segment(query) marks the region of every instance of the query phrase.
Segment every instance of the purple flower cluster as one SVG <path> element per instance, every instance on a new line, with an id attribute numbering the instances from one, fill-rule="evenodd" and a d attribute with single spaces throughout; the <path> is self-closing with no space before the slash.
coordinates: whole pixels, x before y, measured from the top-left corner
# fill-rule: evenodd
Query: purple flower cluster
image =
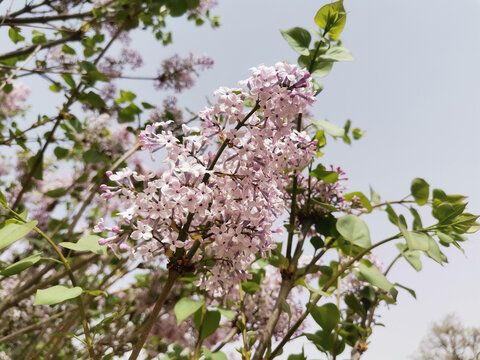
<path id="1" fill-rule="evenodd" d="M 198 75 L 198 71 L 209 69 L 213 66 L 213 59 L 207 56 L 195 56 L 191 54 L 186 58 L 182 58 L 178 55 L 175 55 L 163 61 L 161 68 L 159 71 L 154 85 L 156 89 L 160 90 L 173 89 L 177 92 L 180 92 L 185 89 L 191 88 L 194 84 L 194 75 Z"/>
<path id="2" fill-rule="evenodd" d="M 23 104 L 27 99 L 30 93 L 30 88 L 22 82 L 18 82 L 13 85 L 13 89 L 7 94 L 0 94 L 0 118 L 7 118 L 15 116 L 19 112 L 23 109 Z"/>
<path id="3" fill-rule="evenodd" d="M 167 152 L 158 176 L 139 174 L 127 168 L 108 176 L 115 186 L 102 185 L 105 198 L 120 197 L 124 210 L 119 212 L 116 225 L 108 229 L 102 219 L 95 230 L 114 232 L 111 237 L 100 240 L 101 244 L 109 243 L 112 247 L 128 248 L 127 239 L 133 239 L 135 244 L 131 250 L 132 255 L 142 255 L 151 260 L 156 254 L 174 252 L 180 248 L 189 249 L 195 241 L 200 241 L 203 251 L 194 260 L 207 255 L 217 261 L 201 279 L 201 285 L 213 292 L 222 292 L 227 285 L 249 277 L 246 270 L 259 252 L 262 256 L 275 247 L 273 223 L 285 210 L 284 192 L 283 188 L 289 176 L 296 174 L 314 158 L 317 144 L 306 133 L 294 130 L 297 115 L 307 109 L 315 100 L 309 73 L 291 64 L 278 63 L 273 67 L 262 66 L 252 69 L 252 77 L 240 83 L 249 90 L 220 88 L 217 92 L 218 102 L 198 114 L 204 121 L 201 129 L 183 126 L 184 136 L 180 141 L 168 129 L 169 121 L 147 126 L 139 136 L 141 145 L 152 153 L 163 148 Z M 184 242 L 178 239 L 179 232 L 188 222 L 189 214 L 194 215 Z M 219 139 L 222 145 L 212 139 Z"/>

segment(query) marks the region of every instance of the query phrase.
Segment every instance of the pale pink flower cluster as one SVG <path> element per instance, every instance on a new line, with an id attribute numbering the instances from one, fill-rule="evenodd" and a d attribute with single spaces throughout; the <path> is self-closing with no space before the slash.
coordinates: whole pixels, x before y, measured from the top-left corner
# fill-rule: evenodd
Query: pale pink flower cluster
<path id="1" fill-rule="evenodd" d="M 121 76 L 124 69 L 128 64 L 131 70 L 134 70 L 142 66 L 143 66 L 143 59 L 139 53 L 135 50 L 128 48 L 123 48 L 121 51 L 119 56 L 117 57 L 106 56 L 102 62 L 98 66 L 99 71 L 105 75 L 109 77 L 117 77 Z"/>
<path id="2" fill-rule="evenodd" d="M 293 130 L 297 115 L 309 107 L 315 100 L 308 72 L 287 63 L 278 63 L 273 67 L 262 66 L 252 69 L 252 77 L 240 83 L 249 90 L 220 88 L 217 92 L 218 102 L 198 114 L 204 121 L 201 130 L 183 125 L 184 135 L 180 142 L 168 129 L 169 121 L 147 126 L 139 137 L 141 145 L 152 153 L 160 149 L 166 149 L 165 166 L 158 177 L 141 175 L 126 168 L 114 174 L 107 173 L 116 186 L 102 185 L 105 199 L 117 196 L 122 200 L 125 210 L 119 212 L 119 220 L 115 226 L 107 228 L 103 220 L 96 226 L 95 231 L 112 231 L 114 236 L 99 241 L 103 244 L 109 243 L 127 250 L 126 239 L 136 240 L 131 253 L 145 256 L 149 259 L 168 250 L 175 251 L 180 248 L 188 249 L 198 240 L 206 253 L 217 261 L 207 274 L 203 273 L 201 285 L 216 293 L 226 289 L 226 285 L 248 277 L 246 269 L 259 253 L 263 256 L 275 247 L 273 223 L 285 210 L 284 192 L 283 187 L 288 176 L 297 173 L 313 159 L 316 153 L 316 140 L 312 141 L 306 133 Z M 179 241 L 177 236 L 189 217 L 191 221 L 185 241 Z M 228 143 L 218 157 L 218 147 L 212 138 Z M 244 104 L 256 104 L 253 110 Z"/>
<path id="3" fill-rule="evenodd" d="M 207 56 L 196 56 L 191 54 L 186 58 L 182 58 L 178 55 L 175 55 L 163 61 L 154 85 L 156 89 L 161 90 L 173 89 L 177 92 L 180 92 L 185 89 L 191 88 L 194 84 L 194 75 L 198 76 L 198 71 L 209 69 L 213 66 L 213 59 Z"/>
<path id="4" fill-rule="evenodd" d="M 260 289 L 256 291 L 253 295 L 246 295 L 244 300 L 245 312 L 249 329 L 257 331 L 257 336 L 261 336 L 262 331 L 270 317 L 274 308 L 275 303 L 279 293 L 282 279 L 279 269 L 272 266 L 267 266 L 264 280 L 260 285 Z M 289 329 L 291 324 L 293 324 L 299 319 L 303 312 L 303 306 L 299 300 L 301 291 L 296 286 L 289 294 L 286 300 L 290 307 L 291 317 L 285 312 L 282 312 L 273 333 L 276 340 L 283 338 Z M 305 327 L 305 321 L 296 331 L 294 335 L 295 336 L 301 333 Z"/>
<path id="5" fill-rule="evenodd" d="M 181 109 L 177 105 L 177 98 L 174 96 L 167 96 L 163 101 L 163 108 L 157 108 L 150 114 L 149 122 L 155 123 L 158 122 L 172 120 L 174 124 L 173 125 L 177 127 L 181 130 L 181 125 L 183 122 L 183 113 Z"/>
<path id="6" fill-rule="evenodd" d="M 78 141 L 85 144 L 98 149 L 110 156 L 114 153 L 117 154 L 124 152 L 131 143 L 131 134 L 127 131 L 126 126 L 120 125 L 111 130 L 113 120 L 110 114 L 104 113 L 97 116 L 88 117 L 85 121 L 85 130 L 82 132 L 76 135 Z"/>
<path id="7" fill-rule="evenodd" d="M 24 105 L 23 104 L 27 99 L 30 93 L 30 88 L 22 82 L 18 82 L 13 84 L 13 88 L 11 92 L 7 94 L 2 93 L 0 96 L 0 118 L 7 118 L 16 115 L 19 111 L 23 109 Z"/>

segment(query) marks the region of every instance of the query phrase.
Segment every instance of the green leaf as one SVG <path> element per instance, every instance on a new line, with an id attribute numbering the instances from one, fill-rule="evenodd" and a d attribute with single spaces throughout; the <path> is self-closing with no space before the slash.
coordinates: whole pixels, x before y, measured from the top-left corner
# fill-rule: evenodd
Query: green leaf
<path id="1" fill-rule="evenodd" d="M 281 303 L 282 311 L 288 314 L 289 320 L 290 320 L 292 315 L 291 312 L 290 306 L 286 300 L 284 299 L 282 299 L 282 305 Z"/>
<path id="2" fill-rule="evenodd" d="M 311 171 L 309 175 L 314 177 L 327 183 L 335 183 L 338 179 L 338 172 L 334 171 L 328 171 L 322 164 L 318 164 L 316 168 L 315 169 Z"/>
<path id="3" fill-rule="evenodd" d="M 367 213 L 370 213 L 373 209 L 371 204 L 367 197 L 361 192 L 357 192 L 359 191 L 355 192 L 352 192 L 344 195 L 344 198 L 348 201 L 352 201 L 353 197 L 357 197 L 362 205 L 367 211 Z"/>
<path id="4" fill-rule="evenodd" d="M 437 243 L 434 238 L 427 234 L 428 238 L 429 249 L 426 251 L 427 256 L 428 256 L 440 264 L 443 265 L 443 263 L 448 262 L 448 260 L 446 256 L 441 251 Z"/>
<path id="5" fill-rule="evenodd" d="M 302 353 L 300 354 L 293 354 L 289 355 L 288 359 L 286 360 L 307 360 L 307 358 L 305 356 L 303 346 L 302 349 Z"/>
<path id="6" fill-rule="evenodd" d="M 33 176 L 34 178 L 39 180 L 43 180 L 43 153 L 39 152 L 39 153 L 31 157 L 27 160 L 27 163 L 29 171 L 31 171 L 38 160 L 38 165 L 37 163 L 34 173 L 33 171 Z"/>
<path id="7" fill-rule="evenodd" d="M 252 281 L 248 281 L 244 283 L 242 283 L 242 287 L 243 291 L 247 293 L 252 295 L 253 294 L 257 291 L 258 291 L 260 287 L 258 283 Z"/>
<path id="8" fill-rule="evenodd" d="M 47 40 L 47 39 L 44 33 L 37 30 L 33 30 L 31 35 L 35 35 L 32 38 L 32 43 L 37 44 L 41 44 L 46 42 Z"/>
<path id="9" fill-rule="evenodd" d="M 11 93 L 11 92 L 13 89 L 13 85 L 10 83 L 6 83 L 3 88 L 3 92 L 7 94 Z"/>
<path id="10" fill-rule="evenodd" d="M 50 85 L 49 88 L 52 92 L 56 92 L 57 93 L 61 91 L 62 87 L 59 85 L 55 83 L 55 84 Z"/>
<path id="11" fill-rule="evenodd" d="M 441 243 L 449 245 L 448 244 L 455 242 L 454 241 L 454 239 L 448 235 L 438 230 L 437 231 L 437 235 Z"/>
<path id="12" fill-rule="evenodd" d="M 413 230 L 423 229 L 423 226 L 421 218 L 419 214 L 415 208 L 411 207 L 409 209 L 414 219 L 413 224 Z"/>
<path id="13" fill-rule="evenodd" d="M 25 39 L 20 33 L 19 31 L 16 31 L 16 29 L 12 27 L 11 27 L 8 32 L 8 34 L 10 38 L 15 44 L 21 41 L 24 41 Z"/>
<path id="14" fill-rule="evenodd" d="M 75 298 L 81 295 L 83 291 L 83 288 L 77 286 L 72 288 L 65 286 L 61 285 L 57 285 L 43 290 L 37 290 L 35 298 L 34 305 L 51 305 L 59 303 L 69 299 Z"/>
<path id="15" fill-rule="evenodd" d="M 102 245 L 104 246 L 99 245 L 98 241 L 101 237 L 97 235 L 89 235 L 79 239 L 76 243 L 68 242 L 62 242 L 58 244 L 63 247 L 71 250 L 80 251 L 90 251 L 96 254 L 101 255 L 107 255 L 107 245 Z"/>
<path id="16" fill-rule="evenodd" d="M 73 78 L 70 74 L 63 74 L 61 75 L 62 79 L 66 82 L 66 84 L 72 88 L 75 88 L 76 86 L 76 84 Z"/>
<path id="17" fill-rule="evenodd" d="M 30 222 L 24 223 L 17 222 L 15 221 L 7 223 L 4 227 L 0 229 L 0 250 L 12 244 L 22 238 L 26 235 L 39 223 L 35 220 Z"/>
<path id="18" fill-rule="evenodd" d="M 311 40 L 311 36 L 308 30 L 299 27 L 295 27 L 287 30 L 280 30 L 281 34 L 292 48 L 297 52 L 303 55 L 309 55 L 309 50 L 308 48 L 310 44 Z"/>
<path id="19" fill-rule="evenodd" d="M 380 194 L 378 194 L 370 185 L 370 194 L 371 202 L 372 202 L 376 204 L 380 203 L 381 199 Z"/>
<path id="20" fill-rule="evenodd" d="M 83 69 L 88 73 L 93 71 L 97 71 L 97 67 L 92 63 L 88 61 L 81 61 L 80 66 Z"/>
<path id="21" fill-rule="evenodd" d="M 314 236 L 310 238 L 310 241 L 315 250 L 317 250 L 324 247 L 324 241 L 320 238 L 322 237 L 316 236 Z"/>
<path id="22" fill-rule="evenodd" d="M 4 207 L 6 208 L 7 207 L 7 203 L 6 198 L 2 191 L 0 189 L 0 204 Z"/>
<path id="23" fill-rule="evenodd" d="M 132 92 L 128 91 L 120 90 L 120 97 L 115 100 L 116 103 L 132 102 L 136 97 L 136 96 L 137 95 Z"/>
<path id="24" fill-rule="evenodd" d="M 336 305 L 332 303 L 327 303 L 320 307 L 316 306 L 312 309 L 311 314 L 314 319 L 322 328 L 327 333 L 333 330 L 340 320 L 340 313 Z"/>
<path id="25" fill-rule="evenodd" d="M 147 109 L 153 109 L 156 107 L 146 102 L 143 102 L 141 103 L 144 108 Z"/>
<path id="26" fill-rule="evenodd" d="M 424 179 L 418 178 L 416 178 L 412 181 L 411 186 L 411 193 L 413 196 L 415 200 L 418 205 L 423 205 L 427 203 L 428 202 L 429 194 L 429 185 Z"/>
<path id="27" fill-rule="evenodd" d="M 201 328 L 200 335 L 200 339 L 203 340 L 214 333 L 217 329 L 219 326 L 221 315 L 219 311 L 213 311 L 207 310 L 204 316 L 203 322 Z"/>
<path id="28" fill-rule="evenodd" d="M 367 281 L 374 286 L 378 287 L 378 288 L 391 293 L 394 289 L 393 285 L 382 273 L 378 268 L 368 261 L 364 260 L 358 265 L 358 270 L 362 278 L 363 278 Z"/>
<path id="29" fill-rule="evenodd" d="M 351 53 L 348 49 L 343 46 L 339 45 L 334 45 L 329 48 L 325 53 L 319 56 L 319 59 L 325 61 L 335 62 L 344 61 L 353 61 L 354 59 Z"/>
<path id="30" fill-rule="evenodd" d="M 394 286 L 399 287 L 407 291 L 416 299 L 416 294 L 414 290 L 404 286 L 398 283 L 395 283 Z"/>
<path id="31" fill-rule="evenodd" d="M 104 155 L 92 149 L 90 149 L 85 152 L 84 152 L 82 156 L 83 160 L 87 163 L 97 163 L 104 159 Z"/>
<path id="32" fill-rule="evenodd" d="M 395 245 L 400 250 L 401 254 L 407 261 L 416 271 L 420 271 L 422 268 L 422 263 L 420 259 L 420 252 L 417 250 L 408 250 L 407 246 L 404 244 L 399 244 L 401 243 Z"/>
<path id="33" fill-rule="evenodd" d="M 128 122 L 132 122 L 135 120 L 135 116 L 141 113 L 143 111 L 134 104 L 132 103 L 127 106 L 128 107 L 122 108 L 120 109 L 118 113 L 120 123 Z"/>
<path id="34" fill-rule="evenodd" d="M 224 352 L 219 351 L 212 353 L 208 348 L 204 348 L 203 351 L 204 357 L 205 355 L 205 360 L 228 360 L 227 356 L 223 353 Z"/>
<path id="35" fill-rule="evenodd" d="M 390 221 L 392 223 L 397 226 L 398 226 L 399 222 L 399 217 L 389 203 L 387 201 L 386 205 L 386 209 L 385 211 L 387 212 L 388 218 Z"/>
<path id="36" fill-rule="evenodd" d="M 66 44 L 65 43 L 62 47 L 62 52 L 66 54 L 75 55 L 76 53 L 76 51 L 71 47 Z"/>
<path id="37" fill-rule="evenodd" d="M 21 272 L 41 260 L 41 254 L 38 253 L 25 258 L 8 266 L 2 270 L 0 274 L 4 276 L 9 276 L 20 273 Z"/>
<path id="38" fill-rule="evenodd" d="M 326 34 L 333 40 L 337 40 L 342 32 L 345 26 L 346 20 L 346 12 L 343 5 L 343 0 L 340 0 L 335 2 L 328 4 L 322 7 L 317 13 L 314 18 L 315 22 L 320 28 L 324 29 Z"/>
<path id="39" fill-rule="evenodd" d="M 354 294 L 348 294 L 344 297 L 344 301 L 348 307 L 358 314 L 362 316 L 362 317 L 366 316 L 366 312 L 365 309 L 361 303 Z"/>
<path id="40" fill-rule="evenodd" d="M 311 69 L 311 73 L 313 76 L 321 78 L 326 76 L 330 73 L 333 66 L 333 62 L 331 61 L 323 61 L 319 58 L 317 58 L 314 63 L 313 67 Z"/>
<path id="41" fill-rule="evenodd" d="M 45 196 L 53 198 L 58 198 L 64 195 L 65 193 L 65 188 L 61 187 L 61 188 L 54 189 L 46 192 L 47 193 L 44 193 Z"/>
<path id="42" fill-rule="evenodd" d="M 337 221 L 336 227 L 339 232 L 345 239 L 353 244 L 358 246 L 364 248 L 371 246 L 371 241 L 368 227 L 363 220 L 354 215 L 351 214 L 344 216 Z"/>
<path id="43" fill-rule="evenodd" d="M 80 101 L 83 103 L 88 104 L 95 108 L 100 108 L 105 107 L 105 103 L 101 97 L 97 94 L 92 91 L 87 92 L 89 93 L 82 93 L 79 97 Z"/>
<path id="44" fill-rule="evenodd" d="M 219 308 L 218 309 L 218 310 L 221 314 L 223 316 L 227 319 L 229 320 L 233 320 L 235 317 L 235 311 L 227 309 Z"/>
<path id="45" fill-rule="evenodd" d="M 401 232 L 407 243 L 409 250 L 420 250 L 424 251 L 428 250 L 429 246 L 428 241 L 428 236 L 424 233 L 412 232 L 407 230 L 403 223 L 399 221 L 398 226 Z"/>
<path id="46" fill-rule="evenodd" d="M 334 137 L 343 137 L 345 134 L 344 128 L 342 128 L 326 120 L 322 119 L 311 119 L 312 124 L 318 129 L 319 126 L 323 128 L 327 133 Z"/>
<path id="47" fill-rule="evenodd" d="M 54 149 L 54 153 L 58 160 L 64 159 L 69 153 L 69 150 L 58 146 Z"/>
<path id="48" fill-rule="evenodd" d="M 472 228 L 476 228 L 479 224 L 475 221 L 477 220 L 479 216 L 468 213 L 464 213 L 455 217 L 452 221 L 452 227 L 454 231 L 460 234 L 466 233 L 469 232 L 475 232 L 476 230 L 471 231 Z"/>
<path id="49" fill-rule="evenodd" d="M 205 302 L 204 300 L 198 301 L 186 297 L 181 299 L 174 305 L 174 312 L 177 319 L 177 326 L 203 306 Z"/>

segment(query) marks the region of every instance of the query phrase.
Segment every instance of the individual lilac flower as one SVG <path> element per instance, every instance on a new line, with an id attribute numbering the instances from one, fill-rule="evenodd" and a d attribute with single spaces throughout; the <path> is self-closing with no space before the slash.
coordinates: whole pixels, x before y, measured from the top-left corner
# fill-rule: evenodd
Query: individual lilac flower
<path id="1" fill-rule="evenodd" d="M 138 226 L 137 230 L 133 231 L 131 235 L 131 238 L 135 240 L 149 240 L 153 237 L 152 232 L 153 228 L 146 224 L 142 222 L 138 222 L 137 225 Z"/>

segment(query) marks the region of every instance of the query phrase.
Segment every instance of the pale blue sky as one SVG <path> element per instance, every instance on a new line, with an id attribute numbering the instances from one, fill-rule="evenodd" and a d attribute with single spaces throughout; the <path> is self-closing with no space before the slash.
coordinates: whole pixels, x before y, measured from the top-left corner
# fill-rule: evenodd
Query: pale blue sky
<path id="1" fill-rule="evenodd" d="M 480 214 L 480 171 L 477 164 L 480 151 L 480 70 L 480 2 L 472 0 L 453 1 L 439 0 L 344 0 L 349 17 L 342 39 L 355 57 L 355 62 L 338 64 L 324 81 L 325 88 L 315 107 L 315 116 L 343 125 L 346 119 L 352 119 L 354 125 L 367 131 L 365 137 L 351 146 L 339 142 L 329 145 L 323 163 L 339 165 L 348 173 L 350 189 L 367 192 L 370 184 L 386 199 L 395 200 L 405 196 L 414 177 L 423 177 L 435 187 L 470 196 L 470 210 Z M 203 73 L 194 89 L 182 95 L 180 103 L 196 111 L 206 106 L 205 98 L 221 85 L 234 86 L 249 74 L 248 69 L 261 63 L 271 64 L 281 60 L 296 61 L 296 56 L 280 35 L 279 30 L 295 26 L 314 29 L 313 16 L 324 1 L 302 0 L 293 1 L 277 0 L 219 0 L 220 5 L 212 11 L 220 16 L 222 27 L 214 31 L 207 26 L 197 28 L 183 20 L 170 21 L 175 43 L 167 48 L 152 46 L 150 35 L 135 36 L 132 45 L 141 49 L 147 64 L 141 72 L 147 75 L 155 74 L 161 60 L 177 52 L 185 56 L 191 51 L 196 54 L 207 54 L 215 59 L 214 69 Z M 480 273 L 480 262 L 476 261 L 480 252 L 479 235 L 475 235 L 465 245 L 466 257 L 454 248 L 446 251 L 451 263 L 443 268 L 429 260 L 425 260 L 423 270 L 418 274 L 403 262 L 391 272 L 391 279 L 417 290 L 417 301 L 404 292 L 399 295 L 399 304 L 381 313 L 385 328 L 376 328 L 364 360 L 402 360 L 413 354 L 430 323 L 454 311 L 469 325 L 480 325 L 480 292 L 477 278 Z M 396 232 L 382 213 L 368 218 L 373 238 L 379 240 Z M 149 83 L 125 82 L 120 88 L 135 90 L 141 98 L 160 105 L 163 95 L 153 91 Z M 36 114 L 40 108 L 48 114 L 54 113 L 51 100 L 55 95 L 40 95 L 34 92 L 30 101 Z M 397 253 L 391 248 L 379 252 L 388 263 Z M 32 89 L 40 83 L 31 80 Z"/>

